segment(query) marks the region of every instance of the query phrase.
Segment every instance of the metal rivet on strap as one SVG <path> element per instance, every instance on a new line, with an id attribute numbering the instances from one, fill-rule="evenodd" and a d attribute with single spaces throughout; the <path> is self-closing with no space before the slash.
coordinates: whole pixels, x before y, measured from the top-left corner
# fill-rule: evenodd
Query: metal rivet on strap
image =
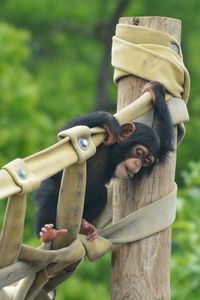
<path id="1" fill-rule="evenodd" d="M 27 179 L 27 175 L 24 169 L 19 167 L 19 168 L 16 169 L 16 172 L 19 177 L 24 180 L 25 179 Z"/>
<path id="2" fill-rule="evenodd" d="M 179 47 L 176 43 L 172 42 L 171 47 L 172 50 L 175 51 L 178 55 L 180 52 L 180 51 Z"/>
<path id="3" fill-rule="evenodd" d="M 78 143 L 81 149 L 83 150 L 87 150 L 88 146 L 89 143 L 87 139 L 83 138 L 79 138 L 78 141 Z"/>

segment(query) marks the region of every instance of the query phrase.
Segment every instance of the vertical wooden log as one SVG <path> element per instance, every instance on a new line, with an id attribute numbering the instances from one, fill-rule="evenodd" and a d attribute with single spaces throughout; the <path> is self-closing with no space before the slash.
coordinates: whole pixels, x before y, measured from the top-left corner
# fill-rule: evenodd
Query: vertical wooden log
<path id="1" fill-rule="evenodd" d="M 140 241 L 130 244 L 117 246 L 113 251 L 112 260 L 112 300 L 166 300 L 170 299 L 170 266 L 171 244 L 171 227 L 159 233 L 153 235 Z M 116 180 L 114 184 L 113 203 L 114 222 L 122 218 L 131 212 L 149 204 L 168 194 L 172 189 L 175 175 L 176 153 L 172 153 L 169 158 L 168 162 L 162 167 L 156 167 L 149 178 L 144 180 L 139 184 L 135 184 L 129 181 Z M 179 20 L 163 17 L 147 17 L 131 18 L 120 18 L 120 23 L 137 25 L 147 27 L 171 34 L 178 40 L 180 40 L 181 28 L 181 24 Z M 144 80 L 133 76 L 129 76 L 119 80 L 118 87 L 118 110 L 128 105 L 130 99 L 136 99 L 140 94 L 141 89 L 145 82 Z"/>

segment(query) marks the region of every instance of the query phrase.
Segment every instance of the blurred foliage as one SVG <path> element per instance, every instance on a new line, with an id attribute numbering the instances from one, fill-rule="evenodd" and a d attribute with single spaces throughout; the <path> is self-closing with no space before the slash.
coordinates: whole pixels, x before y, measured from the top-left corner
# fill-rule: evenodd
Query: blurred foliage
<path id="1" fill-rule="evenodd" d="M 53 143 L 58 129 L 64 122 L 79 114 L 83 114 L 93 110 L 97 96 L 98 81 L 104 50 L 102 39 L 106 32 L 102 30 L 110 21 L 118 1 L 110 0 L 83 1 L 79 0 L 61 0 L 57 1 L 49 0 L 0 0 L 0 94 L 1 104 L 0 109 L 1 147 L 0 156 L 1 166 L 17 157 L 25 157 Z M 199 185 L 200 181 L 200 168 L 199 155 L 200 141 L 196 136 L 200 130 L 199 114 L 200 110 L 198 103 L 199 94 L 200 62 L 200 41 L 198 37 L 200 25 L 199 11 L 200 7 L 200 2 L 196 0 L 184 1 L 172 0 L 161 2 L 157 0 L 147 1 L 130 1 L 122 16 L 158 15 L 181 19 L 183 28 L 182 37 L 182 45 L 185 63 L 189 70 L 192 82 L 191 97 L 188 105 L 191 116 L 191 121 L 187 126 L 187 134 L 178 152 L 177 179 L 180 187 L 179 192 L 177 211 L 177 219 L 173 227 L 172 260 L 172 270 L 171 279 L 173 300 L 184 299 L 197 300 L 200 296 L 200 242 L 199 238 L 200 218 L 200 207 L 199 203 L 200 195 Z M 81 264 L 75 275 L 60 287 L 57 292 L 58 300 L 70 299 L 77 300 L 109 299 L 110 265 L 110 254 L 96 262 L 90 263 L 86 261 Z M 28 207 L 24 237 L 24 241 L 33 245 L 38 245 L 38 241 L 34 236 L 34 206 L 30 197 L 28 201 Z M 116 89 L 110 77 L 108 92 L 110 99 L 114 104 L 116 97 Z M 3 219 L 5 201 L 0 202 L 0 219 Z"/>
<path id="2" fill-rule="evenodd" d="M 172 299 L 184 299 L 182 300 L 190 299 L 195 300 L 199 299 L 200 293 L 200 237 L 199 233 L 200 223 L 200 207 L 199 203 L 200 195 L 200 189 L 199 185 L 200 179 L 200 161 L 196 162 L 190 162 L 188 171 L 184 171 L 182 175 L 185 183 L 185 187 L 180 189 L 177 204 L 177 219 L 173 226 L 172 260 L 172 271 L 171 275 L 172 291 Z"/>
<path id="3" fill-rule="evenodd" d="M 28 46 L 31 37 L 29 32 L 25 30 L 18 30 L 2 21 L 0 24 L 0 41 L 1 45 L 0 50 L 0 96 L 1 100 L 0 117 L 1 138 L 0 143 L 1 150 L 0 155 L 1 164 L 13 159 L 13 157 L 23 156 L 38 150 L 38 143 L 42 144 L 43 137 L 38 133 L 38 129 L 42 130 L 44 134 L 51 125 L 47 114 L 40 113 L 37 107 L 39 98 L 39 89 L 30 72 L 27 68 L 26 63 L 31 56 L 31 50 Z"/>

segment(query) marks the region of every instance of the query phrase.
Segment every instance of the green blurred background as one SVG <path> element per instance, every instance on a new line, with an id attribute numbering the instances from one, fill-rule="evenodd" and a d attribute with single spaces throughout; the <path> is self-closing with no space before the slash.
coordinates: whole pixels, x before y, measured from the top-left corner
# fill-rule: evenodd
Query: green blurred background
<path id="1" fill-rule="evenodd" d="M 200 237 L 199 233 L 200 221 L 200 192 L 199 188 L 200 180 L 200 165 L 199 156 L 200 140 L 198 135 L 200 131 L 199 107 L 200 49 L 199 31 L 200 27 L 200 4 L 198 0 L 183 1 L 173 0 L 164 1 L 92 0 L 0 0 L 0 128 L 1 132 L 0 145 L 0 161 L 2 165 L 17 157 L 25 157 L 54 143 L 57 130 L 63 123 L 77 115 L 87 113 L 97 109 L 115 110 L 116 98 L 116 88 L 112 82 L 112 69 L 110 65 L 110 56 L 111 38 L 114 32 L 119 16 L 165 16 L 182 19 L 182 47 L 184 55 L 184 61 L 190 72 L 192 84 L 189 105 L 191 120 L 187 125 L 187 134 L 178 151 L 177 174 L 177 181 L 179 185 L 177 212 L 177 218 L 173 228 L 171 276 L 172 300 L 200 300 Z M 95 300 L 109 299 L 110 289 L 110 254 L 95 263 L 84 262 L 73 277 L 58 289 L 58 300 Z M 31 198 L 29 201 L 24 238 L 25 242 L 34 245 L 39 244 L 34 235 L 34 205 Z M 1 201 L 1 219 L 4 211 L 5 201 Z"/>

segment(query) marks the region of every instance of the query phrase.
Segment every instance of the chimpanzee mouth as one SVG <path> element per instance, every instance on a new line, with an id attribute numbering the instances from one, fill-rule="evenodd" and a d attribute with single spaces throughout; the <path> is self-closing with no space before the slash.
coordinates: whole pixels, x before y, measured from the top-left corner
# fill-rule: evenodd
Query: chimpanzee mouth
<path id="1" fill-rule="evenodd" d="M 130 172 L 126 166 L 126 168 L 127 174 L 130 179 L 134 177 L 134 175 L 131 171 Z"/>

